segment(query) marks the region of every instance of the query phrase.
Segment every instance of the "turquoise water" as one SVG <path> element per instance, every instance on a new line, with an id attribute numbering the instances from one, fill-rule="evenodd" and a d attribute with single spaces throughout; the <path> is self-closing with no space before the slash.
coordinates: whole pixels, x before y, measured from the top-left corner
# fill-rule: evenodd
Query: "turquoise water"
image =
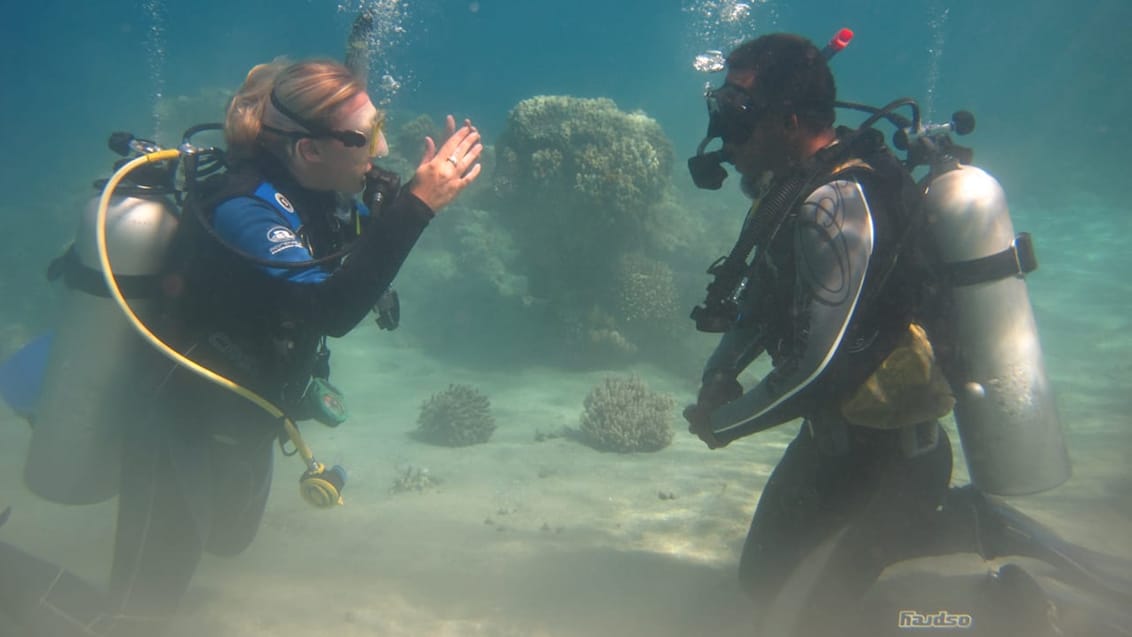
<path id="1" fill-rule="evenodd" d="M 840 98 L 879 105 L 905 94 L 917 98 L 933 121 L 945 121 L 955 109 L 973 110 L 979 124 L 969 138 L 977 163 L 999 178 L 1011 199 L 1015 228 L 1033 233 L 1042 267 L 1028 279 L 1046 358 L 1075 464 L 1075 478 L 1031 505 L 1051 523 L 1093 546 L 1128 555 L 1132 519 L 1131 433 L 1132 328 L 1127 184 L 1131 55 L 1123 29 L 1132 21 L 1132 5 L 1125 0 L 1091 2 L 938 0 L 880 3 L 861 0 L 736 3 L 724 0 L 538 3 L 521 1 L 291 0 L 66 2 L 48 0 L 7 5 L 0 27 L 4 55 L 0 60 L 0 139 L 7 151 L 0 173 L 6 251 L 0 252 L 0 355 L 5 355 L 55 320 L 60 292 L 43 282 L 43 269 L 71 238 L 79 210 L 115 158 L 105 147 L 107 133 L 122 129 L 169 144 L 182 125 L 221 117 L 224 100 L 252 65 L 280 55 L 341 57 L 353 15 L 361 4 L 378 12 L 382 27 L 372 42 L 371 93 L 388 111 L 394 132 L 418 115 L 471 117 L 492 145 L 506 128 L 509 111 L 536 94 L 611 98 L 622 111 L 642 111 L 656 121 L 673 147 L 672 175 L 664 193 L 669 224 L 654 234 L 651 255 L 674 273 L 674 332 L 641 334 L 635 350 L 611 357 L 576 355 L 570 322 L 556 323 L 563 301 L 524 287 L 522 259 L 496 237 L 490 170 L 467 196 L 436 220 L 396 283 L 406 302 L 405 326 L 392 337 L 364 327 L 337 347 L 338 379 L 359 395 L 357 412 L 400 424 L 351 436 L 346 428 L 321 443 L 386 491 L 389 478 L 350 450 L 366 448 L 388 466 L 426 461 L 486 471 L 528 446 L 532 432 L 573 424 L 586 388 L 601 375 L 636 372 L 683 403 L 692 399 L 700 367 L 714 341 L 694 333 L 686 311 L 702 297 L 703 269 L 729 247 L 746 204 L 731 179 L 720 193 L 695 192 L 683 167 L 706 128 L 703 83 L 721 80 L 692 70 L 694 55 L 764 33 L 791 30 L 821 43 L 842 26 L 854 28 L 857 39 L 833 62 Z M 422 400 L 452 378 L 479 382 L 499 392 L 500 446 L 489 461 L 442 459 L 401 439 Z M 711 471 L 688 467 L 730 454 L 719 470 L 735 476 L 749 459 L 771 466 L 781 448 L 746 444 L 707 456 L 675 421 L 674 451 L 629 461 L 640 471 L 604 466 L 624 462 L 619 456 L 579 457 L 574 466 L 587 467 L 557 505 L 575 512 L 602 500 L 599 474 L 655 492 L 653 475 L 701 481 L 687 491 L 710 492 Z M 753 473 L 741 502 L 725 502 L 728 515 L 695 563 L 711 569 L 679 571 L 693 580 L 728 581 L 762 473 Z M 602 545 L 648 579 L 664 569 L 639 557 L 652 551 L 672 556 L 683 543 L 695 544 L 695 524 L 641 530 L 665 537 L 664 548 L 645 542 Z M 27 429 L 6 411 L 0 413 L 0 453 L 7 464 L 0 502 L 26 499 L 18 478 Z M 268 514 L 266 546 L 289 546 L 270 531 L 307 525 L 291 491 L 296 467 L 281 461 L 281 482 Z M 557 609 L 502 633 L 458 623 L 448 634 L 528 634 L 533 624 L 549 635 L 572 634 Z M 202 586 L 222 589 L 232 567 L 254 580 L 270 549 L 260 548 L 258 558 L 205 572 Z M 490 487 L 495 476 L 475 474 L 467 498 L 484 497 L 486 512 L 508 509 L 511 498 Z M 219 634 L 243 634 L 231 608 L 220 620 L 197 608 Z M 426 510 L 376 499 L 373 504 L 436 525 Z M 433 569 L 393 561 L 423 590 Z M 361 517 L 332 535 L 358 549 Z M 412 169 L 415 150 L 394 145 L 396 168 Z M 62 534 L 43 551 L 82 555 Z M 520 587 L 517 574 L 480 564 L 499 581 Z M 379 405 L 360 378 L 384 383 Z M 439 528 L 426 534 L 440 544 L 459 543 Z M 622 532 L 579 513 L 612 538 Z M 481 525 L 478 517 L 459 529 L 462 538 Z M 420 549 L 388 529 L 396 546 Z M 544 458 L 564 480 L 573 471 Z M 631 617 L 593 627 L 632 626 Z"/>

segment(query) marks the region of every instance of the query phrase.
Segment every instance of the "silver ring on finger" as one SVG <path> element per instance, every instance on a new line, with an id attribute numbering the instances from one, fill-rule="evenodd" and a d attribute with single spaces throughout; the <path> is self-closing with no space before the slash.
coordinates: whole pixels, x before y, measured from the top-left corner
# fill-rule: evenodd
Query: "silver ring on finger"
<path id="1" fill-rule="evenodd" d="M 454 153 L 445 159 L 455 167 L 459 166 L 458 165 L 458 160 L 457 155 Z"/>

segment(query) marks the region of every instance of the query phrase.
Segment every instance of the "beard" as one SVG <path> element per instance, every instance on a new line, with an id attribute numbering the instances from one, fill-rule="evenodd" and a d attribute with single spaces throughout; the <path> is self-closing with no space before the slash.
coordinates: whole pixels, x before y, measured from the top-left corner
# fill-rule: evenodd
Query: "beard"
<path id="1" fill-rule="evenodd" d="M 760 199 L 766 191 L 773 179 L 773 173 L 769 170 L 753 175 L 743 175 L 740 181 L 740 187 L 743 194 L 753 201 Z"/>

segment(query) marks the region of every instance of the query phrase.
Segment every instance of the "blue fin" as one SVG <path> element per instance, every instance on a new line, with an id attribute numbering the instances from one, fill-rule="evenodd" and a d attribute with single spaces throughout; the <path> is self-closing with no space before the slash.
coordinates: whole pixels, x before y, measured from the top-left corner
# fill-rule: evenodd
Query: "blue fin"
<path id="1" fill-rule="evenodd" d="M 54 332 L 46 332 L 37 337 L 0 364 L 0 395 L 13 411 L 19 415 L 30 420 L 34 413 L 41 391 L 54 335 Z"/>

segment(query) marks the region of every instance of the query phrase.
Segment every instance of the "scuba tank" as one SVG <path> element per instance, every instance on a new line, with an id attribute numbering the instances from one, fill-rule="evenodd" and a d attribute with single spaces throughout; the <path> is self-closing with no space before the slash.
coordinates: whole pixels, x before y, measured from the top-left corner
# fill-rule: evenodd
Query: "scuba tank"
<path id="1" fill-rule="evenodd" d="M 972 481 L 983 492 L 1004 496 L 1032 494 L 1054 488 L 1068 479 L 1072 471 L 1052 392 L 1046 373 L 1024 275 L 1038 267 L 1028 233 L 1015 234 L 1003 190 L 995 178 L 975 167 L 955 163 L 940 170 L 933 166 L 922 205 L 926 235 L 941 262 L 945 297 L 942 322 L 954 343 L 948 373 L 956 399 L 954 414 Z"/>
<path id="2" fill-rule="evenodd" d="M 923 192 L 911 229 L 920 235 L 914 239 L 927 251 L 938 289 L 931 316 L 923 317 L 948 353 L 939 357 L 955 398 L 954 415 L 972 483 L 983 492 L 1003 496 L 1029 495 L 1055 488 L 1070 478 L 1071 466 L 1052 391 L 1045 370 L 1039 338 L 1024 276 L 1038 267 L 1029 233 L 1015 234 L 1002 186 L 989 173 L 971 165 L 974 151 L 953 142 L 950 134 L 965 135 L 975 130 L 975 118 L 969 111 L 956 111 L 946 124 L 923 123 L 916 102 L 904 97 L 875 112 L 861 128 L 883 117 L 897 126 L 892 145 L 908 154 L 903 164 L 909 170 L 928 165 L 929 172 L 920 182 Z M 911 107 L 912 120 L 893 115 L 892 110 L 899 106 Z"/>
<path id="3" fill-rule="evenodd" d="M 135 391 L 146 383 L 146 364 L 154 356 L 110 297 L 100 267 L 96 240 L 98 197 L 91 200 L 82 215 L 73 245 L 53 264 L 48 276 L 62 276 L 66 285 L 62 319 L 57 328 L 38 403 L 24 475 L 28 488 L 42 498 L 65 504 L 92 504 L 115 496 L 119 486 L 122 440 L 125 424 L 144 403 Z M 107 217 L 107 246 L 114 273 L 124 294 L 142 318 L 151 318 L 160 289 L 158 276 L 177 224 L 177 215 L 163 182 L 172 181 L 168 168 L 156 164 L 113 197 Z"/>

